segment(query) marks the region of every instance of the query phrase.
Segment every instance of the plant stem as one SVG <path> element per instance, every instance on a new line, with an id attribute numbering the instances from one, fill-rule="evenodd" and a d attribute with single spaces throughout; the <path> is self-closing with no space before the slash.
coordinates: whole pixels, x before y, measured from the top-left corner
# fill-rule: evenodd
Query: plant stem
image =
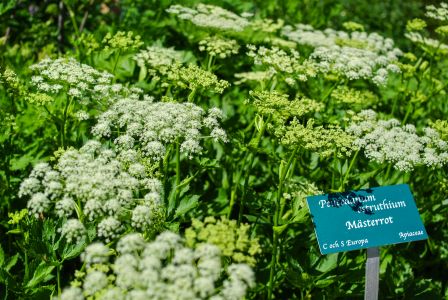
<path id="1" fill-rule="evenodd" d="M 242 220 L 242 216 L 244 209 L 244 205 L 246 194 L 246 186 L 248 185 L 249 181 L 250 171 L 252 167 L 255 156 L 251 153 L 249 153 L 248 158 L 249 162 L 247 165 L 245 164 L 247 166 L 246 171 L 244 175 L 244 183 L 242 189 L 241 199 L 240 203 L 240 207 L 238 215 L 238 225 L 240 224 Z"/>
<path id="2" fill-rule="evenodd" d="M 61 145 L 65 150 L 66 146 L 66 129 L 67 115 L 68 109 L 70 105 L 72 98 L 67 97 L 66 102 L 65 108 L 64 109 L 62 122 L 61 127 Z"/>
<path id="3" fill-rule="evenodd" d="M 117 53 L 117 54 L 114 65 L 112 73 L 115 75 L 116 75 L 115 73 L 118 63 L 121 53 L 121 49 L 119 49 Z"/>
<path id="4" fill-rule="evenodd" d="M 285 204 L 282 198 L 284 182 L 287 175 L 290 167 L 295 157 L 299 147 L 297 146 L 294 150 L 289 158 L 285 168 L 282 168 L 282 164 L 280 164 L 279 171 L 279 182 L 277 194 L 277 198 L 275 204 L 275 211 L 273 221 L 273 247 L 270 268 L 270 273 L 268 286 L 267 297 L 268 300 L 272 299 L 273 292 L 274 274 L 275 274 L 277 257 L 279 255 L 278 251 L 279 235 L 275 230 L 279 223 L 279 219 Z"/>
<path id="5" fill-rule="evenodd" d="M 268 286 L 268 290 L 267 299 L 270 300 L 272 299 L 273 289 L 273 283 L 276 261 L 277 254 L 278 240 L 278 235 L 274 230 L 273 233 L 273 244 L 272 255 L 270 265 L 270 272 Z"/>
<path id="6" fill-rule="evenodd" d="M 60 299 L 61 294 L 61 290 L 60 275 L 60 267 L 58 264 L 57 269 L 57 284 L 58 296 Z"/>
<path id="7" fill-rule="evenodd" d="M 175 193 L 175 197 L 174 199 L 175 203 L 174 207 L 177 207 L 179 198 L 179 192 L 180 178 L 181 176 L 180 171 L 181 173 L 180 166 L 180 145 L 179 141 L 177 141 L 175 146 L 176 148 L 176 155 L 175 153 L 176 159 L 176 179 L 175 184 L 176 188 Z"/>
<path id="8" fill-rule="evenodd" d="M 347 180 L 351 170 L 358 155 L 359 151 L 360 150 L 357 150 L 354 155 L 345 174 L 341 183 L 339 190 L 341 192 L 343 192 L 345 187 L 345 184 Z"/>
<path id="9" fill-rule="evenodd" d="M 193 103 L 194 101 L 194 97 L 196 93 L 196 88 L 194 89 L 189 93 L 188 98 L 188 102 L 189 102 Z"/>

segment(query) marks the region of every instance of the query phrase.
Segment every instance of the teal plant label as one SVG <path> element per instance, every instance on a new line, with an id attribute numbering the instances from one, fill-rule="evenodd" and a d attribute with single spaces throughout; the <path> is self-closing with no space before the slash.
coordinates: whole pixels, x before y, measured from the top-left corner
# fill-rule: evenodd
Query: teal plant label
<path id="1" fill-rule="evenodd" d="M 360 249 L 427 239 L 427 234 L 419 214 L 408 184 L 386 186 L 352 191 L 307 197 L 307 201 L 315 228 L 320 252 L 324 254 Z"/>

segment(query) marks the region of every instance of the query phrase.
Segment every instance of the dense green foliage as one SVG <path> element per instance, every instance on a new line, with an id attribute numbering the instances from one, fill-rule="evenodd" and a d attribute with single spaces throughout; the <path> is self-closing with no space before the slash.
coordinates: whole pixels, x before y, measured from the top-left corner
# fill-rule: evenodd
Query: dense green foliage
<path id="1" fill-rule="evenodd" d="M 320 256 L 305 196 L 400 183 L 409 183 L 430 239 L 429 240 L 381 247 L 380 299 L 442 299 L 448 297 L 446 274 L 448 267 L 448 101 L 448 5 L 423 1 L 352 1 L 346 0 L 264 1 L 223 1 L 107 0 L 70 0 L 50 1 L 4 0 L 0 3 L 0 254 L 0 298 L 5 299 L 103 299 L 348 299 L 363 297 L 365 250 Z M 139 278 L 154 280 L 139 284 Z"/>

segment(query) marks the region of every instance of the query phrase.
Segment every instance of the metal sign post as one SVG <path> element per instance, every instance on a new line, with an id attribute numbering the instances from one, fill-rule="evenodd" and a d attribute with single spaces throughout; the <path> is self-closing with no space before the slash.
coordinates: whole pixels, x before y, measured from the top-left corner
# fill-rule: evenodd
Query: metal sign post
<path id="1" fill-rule="evenodd" d="M 368 248 L 367 251 L 366 269 L 365 274 L 365 293 L 364 300 L 378 300 L 379 286 L 379 250 L 378 246 L 373 248 Z"/>

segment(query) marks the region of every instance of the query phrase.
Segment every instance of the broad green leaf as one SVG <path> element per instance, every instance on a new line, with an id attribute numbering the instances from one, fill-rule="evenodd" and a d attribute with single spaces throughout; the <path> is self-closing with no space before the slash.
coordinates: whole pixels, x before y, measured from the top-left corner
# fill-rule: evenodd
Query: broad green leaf
<path id="1" fill-rule="evenodd" d="M 193 196 L 186 198 L 182 199 L 177 209 L 176 210 L 174 218 L 175 217 L 176 218 L 184 215 L 198 206 L 199 195 L 193 195 Z"/>
<path id="2" fill-rule="evenodd" d="M 27 283 L 26 287 L 28 288 L 32 288 L 40 284 L 41 283 L 46 282 L 52 279 L 55 276 L 51 275 L 51 274 L 55 266 L 49 265 L 45 262 L 41 262 L 39 266 L 36 269 L 31 280 Z"/>
<path id="3" fill-rule="evenodd" d="M 321 260 L 316 268 L 319 271 L 323 273 L 325 273 L 329 272 L 337 267 L 337 265 L 339 253 L 332 253 L 334 254 L 329 254 L 327 255 Z"/>

